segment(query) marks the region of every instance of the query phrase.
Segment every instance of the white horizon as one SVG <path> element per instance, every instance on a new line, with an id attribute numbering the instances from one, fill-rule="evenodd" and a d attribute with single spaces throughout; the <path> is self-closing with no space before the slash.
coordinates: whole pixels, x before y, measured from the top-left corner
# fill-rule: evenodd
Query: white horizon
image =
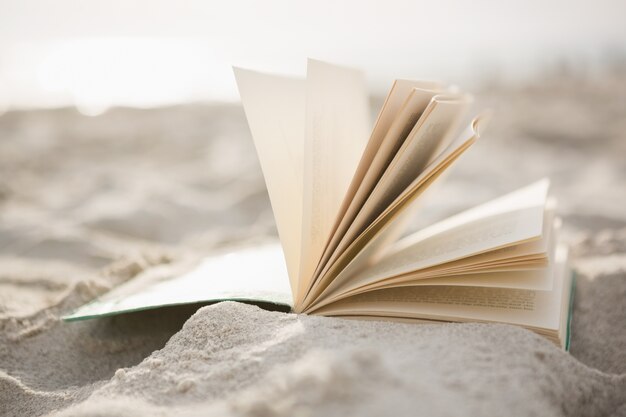
<path id="1" fill-rule="evenodd" d="M 417 3 L 407 0 L 395 0 L 382 3 L 349 1 L 302 3 L 280 0 L 261 3 L 241 0 L 216 4 L 197 0 L 186 2 L 184 6 L 168 1 L 136 1 L 130 6 L 120 0 L 87 3 L 74 0 L 42 0 L 26 2 L 1 0 L 3 12 L 0 16 L 0 111 L 18 108 L 76 106 L 83 114 L 96 115 L 113 106 L 149 107 L 191 102 L 238 101 L 238 95 L 231 69 L 233 65 L 292 75 L 304 75 L 307 56 L 364 69 L 373 94 L 383 94 L 394 78 L 441 79 L 466 86 L 488 81 L 510 82 L 528 79 L 563 63 L 586 73 L 601 73 L 614 60 L 622 59 L 626 51 L 626 1 L 602 0 L 594 2 L 551 1 L 495 2 L 488 0 L 469 2 L 450 0 Z"/>

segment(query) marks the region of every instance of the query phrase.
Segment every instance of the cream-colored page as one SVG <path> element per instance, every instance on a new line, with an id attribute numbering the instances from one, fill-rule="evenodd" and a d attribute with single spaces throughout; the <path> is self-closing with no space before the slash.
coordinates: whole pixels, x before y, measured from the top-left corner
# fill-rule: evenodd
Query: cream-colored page
<path id="1" fill-rule="evenodd" d="M 384 102 L 364 151 L 359 162 L 357 169 L 346 194 L 343 201 L 338 218 L 342 219 L 345 213 L 354 200 L 360 201 L 356 194 L 361 187 L 365 177 L 371 169 L 374 159 L 378 154 L 387 133 L 395 120 L 397 115 L 405 105 L 414 89 L 441 92 L 445 88 L 441 83 L 428 81 L 395 80 Z"/>
<path id="2" fill-rule="evenodd" d="M 563 348 L 567 349 L 569 342 L 568 337 L 569 331 L 568 324 L 570 316 L 570 311 L 571 293 L 573 289 L 572 281 L 574 278 L 569 262 L 565 264 L 564 273 L 564 278 L 562 283 L 557 283 L 557 285 L 562 285 L 560 304 L 560 311 L 559 330 L 558 335 Z M 567 249 L 563 247 L 559 247 L 556 251 L 563 251 Z"/>
<path id="3" fill-rule="evenodd" d="M 479 286 L 542 290 L 549 290 L 553 288 L 554 266 L 560 221 L 552 221 L 553 215 L 546 215 L 544 222 L 544 235 L 540 239 L 471 257 L 424 270 L 396 279 L 386 280 L 380 283 L 380 287 L 391 287 L 399 283 L 403 285 L 450 285 Z M 494 260 L 503 256 L 509 256 L 498 261 Z M 374 289 L 378 287 L 375 283 L 369 289 Z M 448 265 L 455 265 L 452 269 Z"/>
<path id="4" fill-rule="evenodd" d="M 295 297 L 298 286 L 302 225 L 302 213 L 305 107 L 306 86 L 304 80 L 265 74 L 238 68 L 234 69 L 241 98 L 263 172 L 287 266 L 292 290 Z"/>
<path id="5" fill-rule="evenodd" d="M 532 262 L 540 260 L 546 260 L 550 252 L 556 238 L 556 222 L 553 211 L 546 211 L 544 218 L 544 227 L 540 238 L 523 243 L 494 250 L 438 265 L 429 268 L 421 269 L 418 273 L 427 275 L 432 273 L 437 274 L 451 270 L 470 270 L 476 267 L 481 268 L 496 264 L 526 262 Z M 394 252 L 388 251 L 389 254 Z"/>
<path id="6" fill-rule="evenodd" d="M 436 174 L 442 174 L 437 171 L 444 171 L 481 136 L 491 120 L 491 112 L 483 112 L 472 120 L 462 133 L 455 138 L 441 153 L 433 157 L 424 170 L 387 208 L 384 213 L 379 216 L 377 220 L 385 217 L 388 212 L 393 212 L 397 206 L 405 204 L 406 201 L 411 200 L 416 193 L 420 194 L 424 191 L 419 189 L 425 185 L 430 186 L 429 179 Z"/>
<path id="7" fill-rule="evenodd" d="M 419 177 L 411 185 L 408 190 L 389 207 L 342 253 L 337 260 L 321 278 L 307 297 L 305 312 L 312 308 L 312 304 L 324 298 L 325 294 L 331 291 L 331 287 L 340 285 L 343 281 L 361 269 L 370 260 L 368 255 L 377 253 L 376 249 L 387 237 L 384 231 L 393 226 L 394 222 L 400 218 L 402 213 L 416 204 L 418 196 L 435 181 L 439 175 L 453 163 L 477 138 L 481 123 L 478 117 L 470 125 L 443 153 L 439 155 Z"/>
<path id="8" fill-rule="evenodd" d="M 466 110 L 467 104 L 464 96 L 459 97 L 457 101 L 449 100 L 438 101 L 437 97 L 445 96 L 434 96 L 404 141 L 398 136 L 404 129 L 396 128 L 397 134 L 387 138 L 395 146 L 388 149 L 389 153 L 394 149 L 399 153 L 385 155 L 392 157 L 391 164 L 396 163 L 399 169 L 395 170 L 386 162 L 377 168 L 386 168 L 382 179 L 378 173 L 370 176 L 370 182 L 363 188 L 368 187 L 367 192 L 360 196 L 367 201 L 351 208 L 346 217 L 350 216 L 349 221 L 344 222 L 341 229 L 342 233 L 333 241 L 332 252 L 328 252 L 328 258 L 322 270 L 318 271 L 319 275 L 325 275 L 346 249 L 393 200 L 402 191 L 401 184 L 408 185 L 426 168 L 425 164 L 432 156 L 432 151 L 440 145 L 452 131 L 445 127 L 454 128 Z M 409 108 L 404 120 L 409 119 L 408 114 L 417 110 L 417 105 L 424 105 L 429 92 L 415 91 L 408 99 L 414 98 L 415 107 Z M 408 170 L 409 165 L 414 168 Z M 397 126 L 406 126 L 404 123 Z"/>
<path id="9" fill-rule="evenodd" d="M 460 275 L 447 275 L 442 277 L 425 279 L 419 279 L 412 282 L 407 282 L 400 285 L 395 285 L 385 286 L 385 288 L 412 286 L 462 286 L 479 287 L 504 288 L 547 291 L 552 288 L 552 279 L 553 273 L 552 268 L 548 267 L 536 268 L 538 269 L 504 271 L 500 272 L 478 273 L 480 272 Z"/>
<path id="10" fill-rule="evenodd" d="M 361 231 L 398 197 L 426 168 L 427 164 L 432 158 L 435 151 L 440 148 L 440 144 L 448 142 L 448 138 L 455 132 L 460 121 L 465 115 L 470 102 L 468 96 L 461 96 L 454 99 L 447 96 L 435 96 L 430 104 L 431 108 L 426 110 L 423 117 L 414 127 L 368 198 L 346 235 L 349 239 L 354 236 L 350 232 L 357 233 Z"/>
<path id="11" fill-rule="evenodd" d="M 361 72 L 309 59 L 307 70 L 306 93 L 305 142 L 302 237 L 301 242 L 300 284 L 297 301 L 301 298 L 308 286 L 335 223 L 340 207 L 353 177 L 369 136 L 369 104 L 364 78 Z"/>
<path id="12" fill-rule="evenodd" d="M 466 224 L 495 215 L 524 208 L 541 206 L 550 209 L 548 202 L 549 180 L 544 178 L 529 185 L 470 209 L 450 217 L 406 237 L 396 243 L 390 252 L 397 252 L 420 241 Z"/>
<path id="13" fill-rule="evenodd" d="M 326 298 L 326 294 L 332 292 L 333 288 L 342 284 L 345 278 L 360 270 L 371 261 L 378 258 L 390 243 L 400 235 L 402 225 L 406 223 L 408 214 L 413 212 L 417 202 L 417 198 L 421 192 L 416 192 L 413 199 L 407 201 L 403 204 L 398 206 L 376 222 L 358 237 L 337 259 L 313 286 L 305 301 L 307 306 L 305 311 L 309 310 L 313 303 L 317 303 Z M 443 169 L 431 176 L 424 188 L 437 179 Z"/>
<path id="14" fill-rule="evenodd" d="M 408 281 L 412 274 L 419 275 L 420 270 L 500 248 L 539 238 L 541 231 L 542 208 L 528 208 L 517 211 L 508 212 L 472 222 L 419 242 L 399 252 L 388 255 L 373 265 L 363 264 L 357 271 L 354 263 L 344 270 L 327 289 L 317 304 L 316 308 L 342 298 L 355 291 L 375 288 L 381 281 L 401 283 L 405 277 Z M 401 277 L 396 280 L 388 280 L 392 277 Z M 539 231 L 537 232 L 537 223 L 539 223 Z"/>
<path id="15" fill-rule="evenodd" d="M 440 83 L 436 82 L 403 80 L 395 80 L 384 102 L 364 151 L 359 162 L 357 169 L 346 194 L 343 201 L 338 218 L 343 218 L 344 214 L 355 199 L 358 199 L 356 194 L 361 187 L 365 177 L 370 170 L 374 160 L 377 155 L 386 135 L 399 112 L 414 89 L 440 91 L 445 87 Z"/>
<path id="16" fill-rule="evenodd" d="M 358 212 L 391 161 L 394 155 L 401 146 L 433 97 L 437 94 L 438 90 L 429 90 L 417 88 L 413 88 L 409 93 L 401 108 L 397 109 L 396 115 L 379 145 L 376 153 L 370 160 L 369 166 L 362 178 L 357 190 L 349 202 L 348 208 L 339 220 L 339 224 L 325 250 L 324 255 L 316 273 L 320 273 L 324 266 L 335 252 L 337 246 L 350 226 Z M 371 141 L 378 138 L 373 134 Z"/>
<path id="17" fill-rule="evenodd" d="M 422 172 L 431 161 L 449 145 L 454 134 L 458 134 L 457 130 L 461 120 L 465 118 L 469 106 L 471 102 L 471 97 L 467 95 L 436 95 L 432 100 L 434 108 L 425 120 L 423 125 L 418 124 L 413 128 L 390 164 L 376 187 L 388 198 L 393 198 L 398 195 Z M 380 197 L 383 201 L 386 197 Z M 374 193 L 379 191 L 374 189 Z"/>
<path id="18" fill-rule="evenodd" d="M 543 234 L 545 210 L 548 188 L 548 181 L 540 181 L 532 185 L 452 217 L 415 234 L 418 238 L 410 236 L 394 249 L 390 251 L 374 265 L 369 265 L 368 260 L 358 255 L 348 264 L 318 298 L 318 304 L 326 304 L 341 294 L 349 292 L 359 288 L 371 286 L 380 281 L 396 276 L 406 275 L 424 269 L 531 240 L 538 240 Z"/>
<path id="19" fill-rule="evenodd" d="M 349 279 L 351 286 L 360 287 L 389 277 L 402 275 L 430 267 L 503 247 L 521 243 L 533 239 L 537 239 L 541 236 L 543 225 L 543 207 L 536 206 L 479 219 L 415 243 L 401 251 L 390 254 Z"/>
<path id="20" fill-rule="evenodd" d="M 455 262 L 443 264 L 439 270 L 435 267 L 431 272 L 418 271 L 411 279 L 412 274 L 408 274 L 403 280 L 403 284 L 418 285 L 455 285 L 478 286 L 543 290 L 550 290 L 553 286 L 553 274 L 560 222 L 553 221 L 553 214 L 545 216 L 543 235 L 540 239 L 471 257 Z M 456 265 L 452 268 L 446 266 L 467 260 L 466 265 Z M 507 257 L 501 258 L 505 252 Z"/>
<path id="21" fill-rule="evenodd" d="M 459 321 L 480 321 L 510 323 L 532 328 L 553 331 L 559 331 L 561 316 L 561 301 L 564 283 L 568 281 L 566 264 L 567 250 L 560 247 L 557 253 L 555 271 L 555 287 L 550 291 L 535 291 L 495 288 L 459 287 L 415 287 L 395 288 L 369 292 L 334 303 L 315 311 L 316 314 L 345 316 L 349 315 L 364 316 L 364 315 Z"/>
<path id="22" fill-rule="evenodd" d="M 243 248 L 236 248 L 211 255 L 195 265 L 173 263 L 147 269 L 137 276 L 75 311 L 71 315 L 65 316 L 63 320 L 76 320 L 175 305 L 228 300 L 277 303 L 291 305 L 292 299 L 287 271 L 280 245 L 273 243 Z"/>
<path id="23" fill-rule="evenodd" d="M 412 281 L 465 273 L 472 274 L 479 272 L 494 272 L 542 268 L 548 265 L 548 259 L 553 256 L 557 239 L 557 233 L 560 226 L 560 219 L 554 217 L 554 210 L 546 210 L 544 214 L 543 229 L 539 238 L 517 244 L 507 246 L 435 265 L 392 278 L 385 278 L 380 285 L 395 282 Z M 386 255 L 390 256 L 400 250 L 396 249 L 387 251 Z M 411 245 L 403 245 L 404 250 Z M 439 235 L 446 233 L 442 231 Z M 493 215 L 482 218 L 489 218 Z"/>
<path id="24" fill-rule="evenodd" d="M 381 177 L 378 181 L 355 217 L 337 248 L 335 252 L 335 258 L 329 261 L 332 262 L 379 214 L 383 212 L 400 193 L 426 168 L 426 163 L 432 158 L 432 153 L 441 143 L 445 141 L 467 109 L 467 102 L 462 100 L 441 102 L 434 97 L 418 122 L 414 127 Z"/>
<path id="25" fill-rule="evenodd" d="M 553 268 L 554 264 L 559 221 L 553 221 L 554 213 L 550 212 L 545 215 L 543 233 L 541 238 L 529 242 L 500 249 L 423 269 L 416 272 L 377 281 L 365 286 L 357 287 L 348 281 L 339 291 L 323 300 L 325 304 L 357 294 L 378 289 L 405 286 L 417 286 L 448 285 L 527 289 L 532 290 L 552 290 L 554 273 Z"/>

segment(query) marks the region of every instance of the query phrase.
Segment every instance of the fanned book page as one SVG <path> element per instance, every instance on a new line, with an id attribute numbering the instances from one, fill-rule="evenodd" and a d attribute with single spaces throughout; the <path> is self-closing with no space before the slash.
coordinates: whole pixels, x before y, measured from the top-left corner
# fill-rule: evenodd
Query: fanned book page
<path id="1" fill-rule="evenodd" d="M 235 300 L 303 313 L 355 318 L 421 322 L 497 322 L 523 326 L 567 349 L 573 278 L 567 263 L 567 250 L 558 240 L 560 224 L 554 200 L 549 197 L 549 181 L 545 179 L 399 239 L 424 194 L 481 135 L 489 118 L 485 114 L 466 120 L 472 97 L 437 82 L 395 80 L 372 128 L 368 120 L 369 104 L 363 74 L 356 70 L 309 59 L 305 79 L 296 79 L 236 68 L 235 74 L 274 212 L 280 243 L 226 250 L 189 265 L 152 269 L 66 316 L 65 320 L 76 320 L 173 305 Z"/>

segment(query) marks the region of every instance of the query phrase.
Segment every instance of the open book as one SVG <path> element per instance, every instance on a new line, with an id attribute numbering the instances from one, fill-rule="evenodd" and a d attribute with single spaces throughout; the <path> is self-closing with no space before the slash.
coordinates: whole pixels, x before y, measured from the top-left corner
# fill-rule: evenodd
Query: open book
<path id="1" fill-rule="evenodd" d="M 479 137 L 487 118 L 483 115 L 473 119 L 466 128 L 463 124 L 472 97 L 435 82 L 395 80 L 371 132 L 368 124 L 369 104 L 361 72 L 309 59 L 306 80 L 294 79 L 235 68 L 236 78 L 269 193 L 281 245 L 265 245 L 231 251 L 207 258 L 188 272 L 155 281 L 138 279 L 127 283 L 71 314 L 66 321 L 171 305 L 231 299 L 288 306 L 293 312 L 334 316 L 424 322 L 495 322 L 519 325 L 539 333 L 562 347 L 567 347 L 573 277 L 567 266 L 567 249 L 558 245 L 559 220 L 555 215 L 554 202 L 548 198 L 549 183 L 546 179 L 401 238 L 407 223 L 422 195 Z"/>

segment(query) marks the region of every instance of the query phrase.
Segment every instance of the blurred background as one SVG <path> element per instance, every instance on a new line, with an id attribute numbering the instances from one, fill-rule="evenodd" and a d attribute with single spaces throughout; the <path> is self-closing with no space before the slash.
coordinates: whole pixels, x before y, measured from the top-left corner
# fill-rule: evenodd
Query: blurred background
<path id="1" fill-rule="evenodd" d="M 577 1 L 557 0 L 504 1 L 480 0 L 469 2 L 454 0 L 430 1 L 328 1 L 306 2 L 282 0 L 256 1 L 123 1 L 37 0 L 21 1 L 1 0 L 0 5 L 0 103 L 1 109 L 74 106 L 83 114 L 96 115 L 116 106 L 149 107 L 201 101 L 237 101 L 238 96 L 230 67 L 235 65 L 291 74 L 304 74 L 306 56 L 366 69 L 373 92 L 384 95 L 393 78 L 434 78 L 473 87 L 479 83 L 497 83 L 525 80 L 547 72 L 564 71 L 601 77 L 606 71 L 626 65 L 626 6 L 622 0 Z"/>
<path id="2" fill-rule="evenodd" d="M 268 238 L 276 234 L 267 195 L 230 66 L 304 76 L 307 56 L 364 70 L 372 93 L 372 120 L 394 78 L 441 79 L 475 93 L 477 109 L 491 107 L 496 115 L 486 137 L 465 155 L 415 219 L 414 228 L 550 175 L 570 240 L 582 263 L 597 256 L 626 253 L 626 201 L 626 2 L 621 0 L 429 1 L 242 1 L 0 0 L 0 315 L 28 315 L 67 297 L 67 291 L 123 258 L 156 253 L 155 263 L 193 253 L 204 254 L 217 246 Z M 69 303 L 74 306 L 94 296 L 78 292 Z M 96 292 L 114 284 L 107 280 Z"/>

